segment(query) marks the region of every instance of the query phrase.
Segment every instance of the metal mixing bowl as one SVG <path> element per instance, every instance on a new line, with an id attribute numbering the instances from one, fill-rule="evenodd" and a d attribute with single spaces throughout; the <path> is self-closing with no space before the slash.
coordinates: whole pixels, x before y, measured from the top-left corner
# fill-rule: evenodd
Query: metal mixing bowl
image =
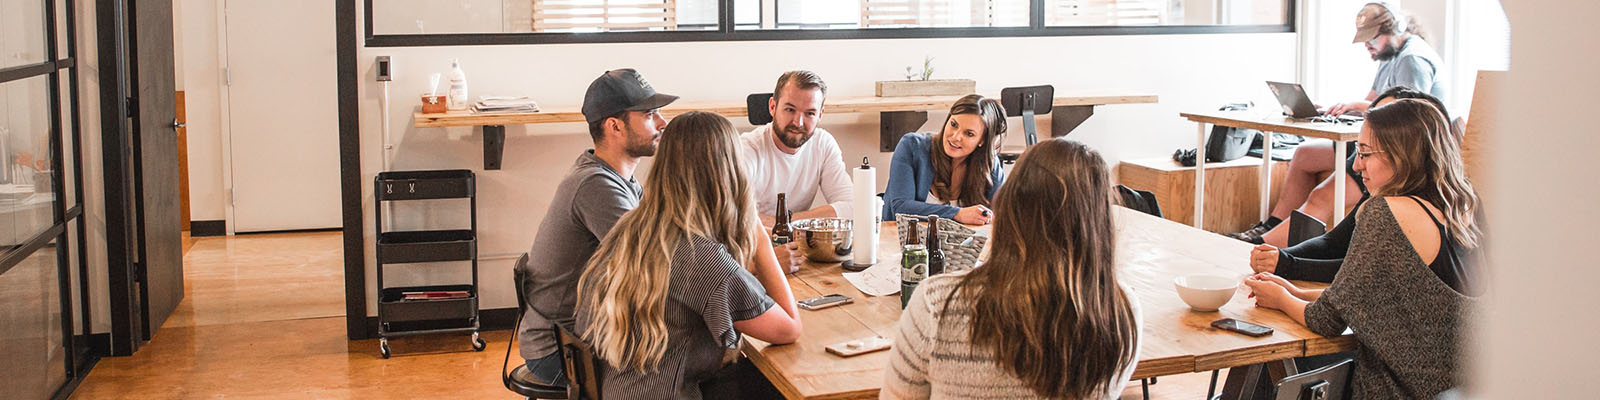
<path id="1" fill-rule="evenodd" d="M 852 230 L 852 220 L 844 218 L 814 218 L 795 221 L 790 224 L 794 237 L 801 252 L 811 261 L 826 263 L 837 263 L 850 259 L 853 247 Z"/>

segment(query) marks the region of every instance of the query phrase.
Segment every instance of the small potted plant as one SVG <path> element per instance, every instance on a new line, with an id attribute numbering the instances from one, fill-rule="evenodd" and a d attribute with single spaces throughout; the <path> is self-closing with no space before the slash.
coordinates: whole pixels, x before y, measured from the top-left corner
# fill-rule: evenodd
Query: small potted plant
<path id="1" fill-rule="evenodd" d="M 904 74 L 905 80 L 889 81 L 877 81 L 875 94 L 879 97 L 954 95 L 962 95 L 974 93 L 976 85 L 975 81 L 968 79 L 931 79 L 934 70 L 932 57 L 926 57 L 920 72 L 912 66 L 907 66 Z"/>

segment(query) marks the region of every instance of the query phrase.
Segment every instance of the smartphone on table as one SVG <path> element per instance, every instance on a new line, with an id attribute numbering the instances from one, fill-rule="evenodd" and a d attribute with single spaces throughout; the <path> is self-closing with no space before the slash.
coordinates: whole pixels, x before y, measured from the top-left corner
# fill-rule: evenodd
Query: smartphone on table
<path id="1" fill-rule="evenodd" d="M 1225 318 L 1210 323 L 1213 327 L 1238 333 L 1254 337 L 1260 337 L 1269 335 L 1273 333 L 1273 329 L 1269 327 L 1264 326 L 1246 321 L 1229 318 Z"/>
<path id="2" fill-rule="evenodd" d="M 813 311 L 835 306 L 852 303 L 853 299 L 847 296 L 839 294 L 830 294 L 828 295 L 811 298 L 798 301 L 797 304 L 800 308 Z"/>

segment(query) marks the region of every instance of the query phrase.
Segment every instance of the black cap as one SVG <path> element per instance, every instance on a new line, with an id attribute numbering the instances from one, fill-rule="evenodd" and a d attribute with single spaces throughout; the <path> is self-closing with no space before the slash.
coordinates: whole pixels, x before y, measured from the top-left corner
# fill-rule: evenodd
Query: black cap
<path id="1" fill-rule="evenodd" d="M 608 71 L 594 80 L 588 88 L 581 109 L 586 121 L 593 123 L 626 111 L 645 111 L 663 107 L 678 99 L 678 96 L 659 93 L 633 69 L 626 68 Z"/>

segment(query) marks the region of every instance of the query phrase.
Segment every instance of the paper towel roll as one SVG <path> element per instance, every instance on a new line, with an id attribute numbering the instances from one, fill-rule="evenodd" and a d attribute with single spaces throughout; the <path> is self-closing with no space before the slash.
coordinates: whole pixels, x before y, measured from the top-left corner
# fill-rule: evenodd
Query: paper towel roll
<path id="1" fill-rule="evenodd" d="M 876 184 L 876 171 L 864 157 L 862 166 L 853 170 L 852 206 L 853 210 L 852 221 L 853 262 L 858 265 L 870 265 L 876 262 L 878 249 L 881 207 L 875 192 Z"/>

